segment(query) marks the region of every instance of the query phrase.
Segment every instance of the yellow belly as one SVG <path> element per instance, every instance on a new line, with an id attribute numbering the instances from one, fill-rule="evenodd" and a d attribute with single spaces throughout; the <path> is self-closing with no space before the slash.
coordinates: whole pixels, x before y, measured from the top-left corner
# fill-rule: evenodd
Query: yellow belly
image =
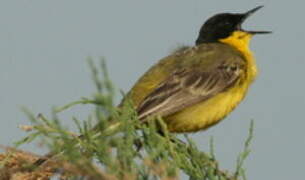
<path id="1" fill-rule="evenodd" d="M 206 129 L 211 126 L 216 124 L 232 111 L 240 102 L 244 97 L 248 88 L 244 85 L 242 86 L 238 86 L 230 89 L 225 92 L 221 93 L 210 99 L 201 103 L 194 105 L 174 114 L 164 118 L 170 132 L 193 132 Z"/>

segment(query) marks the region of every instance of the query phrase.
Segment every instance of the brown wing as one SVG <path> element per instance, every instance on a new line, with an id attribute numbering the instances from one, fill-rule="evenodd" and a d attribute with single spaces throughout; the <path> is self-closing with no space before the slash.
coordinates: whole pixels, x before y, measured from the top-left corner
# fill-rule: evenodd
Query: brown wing
<path id="1" fill-rule="evenodd" d="M 153 116 L 157 115 L 164 116 L 170 115 L 192 105 L 206 100 L 234 85 L 241 76 L 242 70 L 237 64 L 222 64 L 210 71 L 190 70 L 181 70 L 174 73 L 162 83 L 151 93 L 144 99 L 142 103 L 138 106 L 137 111 L 140 119 L 144 119 L 148 116 Z"/>

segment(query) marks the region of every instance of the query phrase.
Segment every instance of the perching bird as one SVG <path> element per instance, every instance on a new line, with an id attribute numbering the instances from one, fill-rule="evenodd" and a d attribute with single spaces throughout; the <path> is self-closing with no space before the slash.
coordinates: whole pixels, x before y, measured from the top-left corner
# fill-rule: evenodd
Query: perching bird
<path id="1" fill-rule="evenodd" d="M 211 126 L 219 122 L 226 116 L 242 101 L 246 94 L 250 85 L 254 81 L 257 74 L 257 70 L 255 60 L 252 53 L 249 48 L 249 44 L 253 35 L 271 33 L 268 31 L 249 31 L 242 29 L 241 25 L 247 18 L 263 6 L 259 6 L 245 13 L 223 13 L 215 15 L 207 20 L 201 28 L 195 46 L 182 49 L 162 59 L 155 65 L 148 70 L 136 83 L 129 92 L 126 99 L 130 99 L 133 103 L 141 121 L 146 121 L 148 117 L 161 116 L 167 125 L 169 131 L 178 133 L 189 132 L 194 132 L 206 129 Z M 52 152 L 44 158 L 39 159 L 35 164 L 39 165 L 52 156 Z"/>

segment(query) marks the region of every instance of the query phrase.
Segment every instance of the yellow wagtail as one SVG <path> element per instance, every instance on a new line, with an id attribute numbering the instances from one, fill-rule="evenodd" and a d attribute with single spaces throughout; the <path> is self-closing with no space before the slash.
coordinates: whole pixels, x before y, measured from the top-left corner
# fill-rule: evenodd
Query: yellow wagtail
<path id="1" fill-rule="evenodd" d="M 253 35 L 271 33 L 268 31 L 247 31 L 241 28 L 241 24 L 251 15 L 263 6 L 259 6 L 245 13 L 224 13 L 213 16 L 204 23 L 201 29 L 195 46 L 176 52 L 162 59 L 155 65 L 148 70 L 136 83 L 130 91 L 128 96 L 133 102 L 137 110 L 140 119 L 142 120 L 149 116 L 162 116 L 170 132 L 194 132 L 205 129 L 217 123 L 230 113 L 244 98 L 250 85 L 256 77 L 257 71 L 255 60 L 252 53 L 249 48 L 249 42 Z"/>
<path id="2" fill-rule="evenodd" d="M 127 95 L 127 98 L 132 100 L 138 113 L 139 119 L 143 121 L 148 117 L 157 116 L 161 116 L 165 121 L 170 132 L 194 132 L 205 129 L 217 123 L 230 113 L 244 98 L 250 85 L 254 80 L 257 74 L 257 70 L 254 57 L 249 48 L 249 42 L 253 35 L 271 33 L 268 31 L 247 31 L 241 28 L 242 23 L 251 15 L 263 6 L 259 6 L 245 13 L 224 13 L 215 15 L 206 21 L 201 28 L 195 46 L 181 49 L 162 59 L 155 65 L 148 70 L 136 83 Z M 45 157 L 40 159 L 34 164 L 39 165 L 54 154 L 50 153 Z M 118 124 L 113 124 L 110 128 L 114 128 Z"/>

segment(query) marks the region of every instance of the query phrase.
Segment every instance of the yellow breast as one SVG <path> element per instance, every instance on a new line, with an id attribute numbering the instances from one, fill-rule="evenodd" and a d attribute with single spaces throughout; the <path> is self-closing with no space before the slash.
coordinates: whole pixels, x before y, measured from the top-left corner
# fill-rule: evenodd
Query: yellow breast
<path id="1" fill-rule="evenodd" d="M 232 111 L 239 103 L 244 97 L 248 88 L 244 85 L 242 86 L 234 87 L 225 92 L 221 93 L 210 99 L 192 106 L 172 115 L 165 118 L 167 124 L 170 132 L 193 132 L 206 129 L 211 126 L 217 123 Z"/>
<path id="2" fill-rule="evenodd" d="M 245 72 L 245 76 L 233 87 L 205 101 L 192 106 L 174 114 L 164 118 L 168 126 L 170 132 L 193 132 L 206 129 L 211 126 L 219 122 L 226 116 L 242 101 L 246 94 L 249 86 L 256 77 L 257 71 L 255 61 L 251 52 L 248 45 L 252 35 L 247 34 L 243 32 L 234 32 L 233 35 L 226 39 L 221 40 L 221 41 L 230 45 L 237 48 L 244 56 L 247 62 Z"/>

